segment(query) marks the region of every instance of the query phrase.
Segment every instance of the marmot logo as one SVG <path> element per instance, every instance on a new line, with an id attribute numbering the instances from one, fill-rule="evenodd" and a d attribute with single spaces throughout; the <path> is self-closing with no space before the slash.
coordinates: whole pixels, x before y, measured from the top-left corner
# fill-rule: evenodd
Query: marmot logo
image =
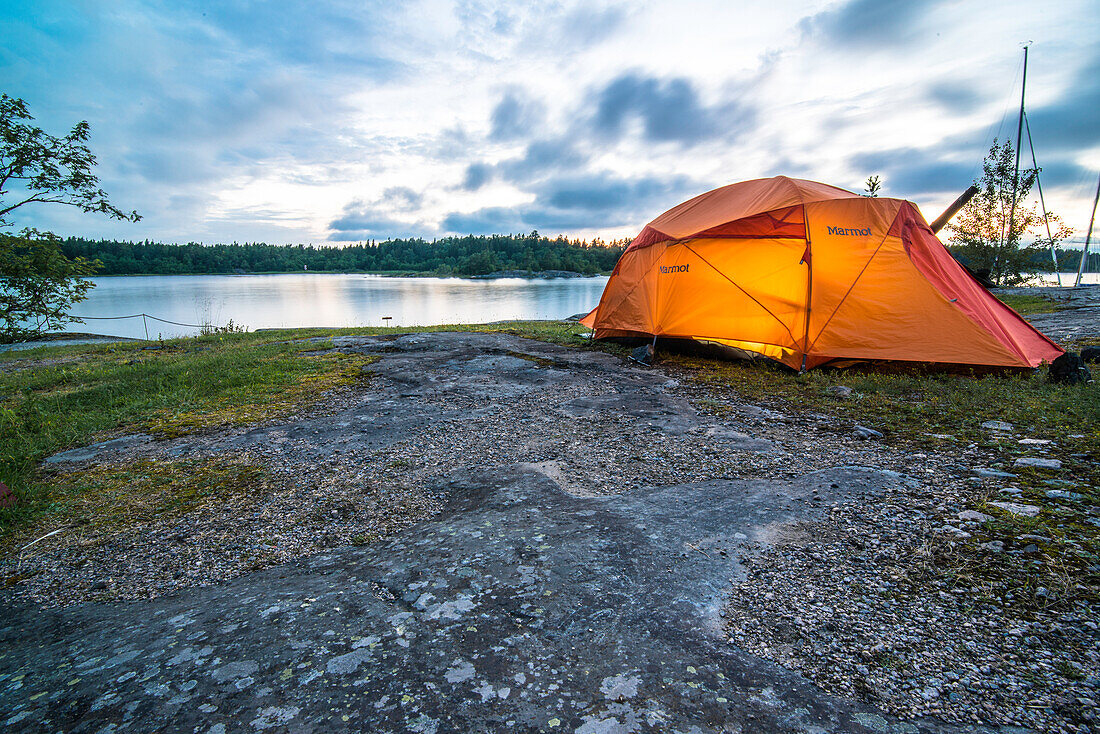
<path id="1" fill-rule="evenodd" d="M 832 235 L 855 236 L 870 236 L 872 231 L 868 228 L 845 228 L 828 226 L 828 234 Z"/>
<path id="2" fill-rule="evenodd" d="M 689 268 L 689 264 L 684 264 L 682 265 L 660 266 L 660 272 L 665 274 L 669 273 L 688 272 Z"/>

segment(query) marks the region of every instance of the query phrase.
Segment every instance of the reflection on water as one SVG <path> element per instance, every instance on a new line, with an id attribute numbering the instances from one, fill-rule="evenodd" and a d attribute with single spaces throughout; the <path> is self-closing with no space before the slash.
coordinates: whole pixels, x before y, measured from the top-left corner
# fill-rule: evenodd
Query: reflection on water
<path id="1" fill-rule="evenodd" d="M 1052 273 L 1045 273 L 1040 275 L 1041 285 L 1051 285 L 1055 286 L 1059 285 L 1059 277 L 1061 286 L 1066 287 L 1073 286 L 1076 278 L 1076 271 L 1072 272 L 1063 272 L 1058 274 Z M 1082 285 L 1100 285 L 1100 273 L 1086 273 L 1082 273 Z"/>
<path id="2" fill-rule="evenodd" d="M 336 274 L 282 274 L 268 275 L 127 276 L 92 278 L 96 285 L 86 302 L 78 304 L 73 313 L 93 317 L 111 317 L 145 313 L 179 323 L 224 325 L 230 320 L 251 329 L 277 327 L 329 326 L 403 326 L 487 322 L 500 320 L 561 318 L 591 310 L 598 302 L 608 278 L 467 280 L 454 278 L 395 278 L 368 275 Z M 68 330 L 144 338 L 145 327 L 139 319 L 93 320 L 69 326 Z M 198 329 L 148 321 L 149 337 L 197 334 Z M 1085 273 L 1083 283 L 1100 284 L 1100 273 Z M 1062 285 L 1071 285 L 1076 273 L 1062 273 Z M 1055 274 L 1044 275 L 1045 284 L 1055 284 Z"/>
<path id="3" fill-rule="evenodd" d="M 271 275 L 124 276 L 92 278 L 96 285 L 89 293 L 89 298 L 72 309 L 75 314 L 90 317 L 111 317 L 145 313 L 168 320 L 191 324 L 210 323 L 222 326 L 230 320 L 250 328 L 329 326 L 401 326 L 488 322 L 501 320 L 562 318 L 593 309 L 598 302 L 608 278 L 467 280 L 454 278 L 398 278 L 351 274 L 283 274 Z M 113 320 L 91 320 L 67 327 L 72 331 L 135 337 L 146 336 L 141 318 Z M 150 337 L 197 334 L 197 329 L 148 321 Z"/>

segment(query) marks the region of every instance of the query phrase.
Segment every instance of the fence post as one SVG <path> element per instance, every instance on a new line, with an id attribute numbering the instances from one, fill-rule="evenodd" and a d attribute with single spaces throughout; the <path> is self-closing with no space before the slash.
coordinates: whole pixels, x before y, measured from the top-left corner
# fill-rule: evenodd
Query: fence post
<path id="1" fill-rule="evenodd" d="M 147 322 L 145 313 L 142 313 L 143 323 L 146 337 L 146 341 L 149 341 L 149 336 Z"/>

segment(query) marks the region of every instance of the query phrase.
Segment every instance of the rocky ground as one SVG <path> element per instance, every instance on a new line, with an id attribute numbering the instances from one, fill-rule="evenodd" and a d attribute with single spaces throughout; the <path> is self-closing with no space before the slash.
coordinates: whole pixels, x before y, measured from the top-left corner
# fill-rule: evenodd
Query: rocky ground
<path id="1" fill-rule="evenodd" d="M 91 522 L 64 530 L 3 561 L 7 605 L 64 606 L 90 600 L 176 599 L 190 587 L 214 584 L 263 568 L 350 545 L 371 548 L 381 537 L 416 537 L 418 520 L 435 515 L 448 502 L 450 481 L 461 472 L 542 477 L 574 498 L 641 497 L 655 488 L 749 481 L 771 488 L 752 500 L 761 520 L 743 522 L 727 546 L 713 545 L 713 530 L 683 544 L 680 562 L 730 559 L 703 584 L 725 599 L 698 623 L 712 624 L 723 644 L 799 672 L 840 701 L 854 701 L 871 713 L 830 730 L 874 729 L 928 716 L 965 725 L 1019 725 L 1039 731 L 1094 731 L 1100 684 L 1100 631 L 1094 606 L 1029 606 L 1026 614 L 994 602 L 980 585 L 949 584 L 927 570 L 978 524 L 966 510 L 970 498 L 999 493 L 1008 483 L 989 469 L 1000 457 L 973 443 L 928 453 L 900 443 L 861 438 L 853 427 L 824 414 L 795 414 L 745 400 L 735 392 L 694 383 L 688 374 L 667 366 L 645 371 L 622 365 L 616 357 L 496 335 L 416 335 L 397 338 L 336 338 L 337 349 L 381 355 L 371 385 L 336 394 L 323 411 L 286 423 L 162 441 L 135 435 L 53 457 L 50 466 L 62 473 L 148 461 L 169 462 L 227 460 L 264 468 L 264 478 L 251 492 L 123 529 Z M 660 721 L 602 712 L 599 718 L 574 717 L 577 731 L 662 730 Z M 26 726 L 47 716 L 18 698 L 23 678 L 0 656 L 0 679 L 9 705 L 30 713 L 14 722 Z M 798 482 L 833 471 L 838 480 L 808 489 Z M 850 480 L 851 466 L 879 477 L 871 486 Z M 681 712 L 683 719 L 720 731 L 719 721 Z M 27 543 L 55 528 L 38 527 Z"/>

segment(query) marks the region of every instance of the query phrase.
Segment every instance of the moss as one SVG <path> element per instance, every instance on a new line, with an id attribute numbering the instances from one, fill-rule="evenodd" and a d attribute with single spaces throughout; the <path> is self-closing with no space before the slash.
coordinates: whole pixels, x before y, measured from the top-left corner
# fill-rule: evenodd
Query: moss
<path id="1" fill-rule="evenodd" d="M 161 461 L 145 459 L 46 475 L 41 478 L 48 492 L 48 504 L 38 515 L 35 522 L 5 536 L 2 547 L 6 553 L 60 525 L 108 531 L 142 525 L 158 518 L 183 516 L 213 501 L 224 502 L 256 494 L 266 486 L 268 475 L 262 466 L 231 457 L 219 457 L 192 461 Z"/>
<path id="2" fill-rule="evenodd" d="M 1000 293 L 997 298 L 1021 314 L 1053 313 L 1065 309 L 1067 304 L 1056 299 L 1052 296 L 1025 294 Z"/>
<path id="3" fill-rule="evenodd" d="M 293 381 L 278 380 L 268 386 L 254 385 L 238 391 L 230 391 L 208 398 L 190 410 L 182 411 L 168 409 L 157 413 L 141 424 L 141 428 L 158 438 L 172 438 L 191 433 L 209 431 L 231 425 L 248 425 L 283 420 L 312 407 L 325 395 L 337 389 L 368 380 L 370 375 L 363 368 L 379 360 L 377 356 L 351 355 L 333 352 L 320 353 L 300 352 L 299 356 L 309 357 L 317 360 L 311 369 L 302 370 Z"/>

